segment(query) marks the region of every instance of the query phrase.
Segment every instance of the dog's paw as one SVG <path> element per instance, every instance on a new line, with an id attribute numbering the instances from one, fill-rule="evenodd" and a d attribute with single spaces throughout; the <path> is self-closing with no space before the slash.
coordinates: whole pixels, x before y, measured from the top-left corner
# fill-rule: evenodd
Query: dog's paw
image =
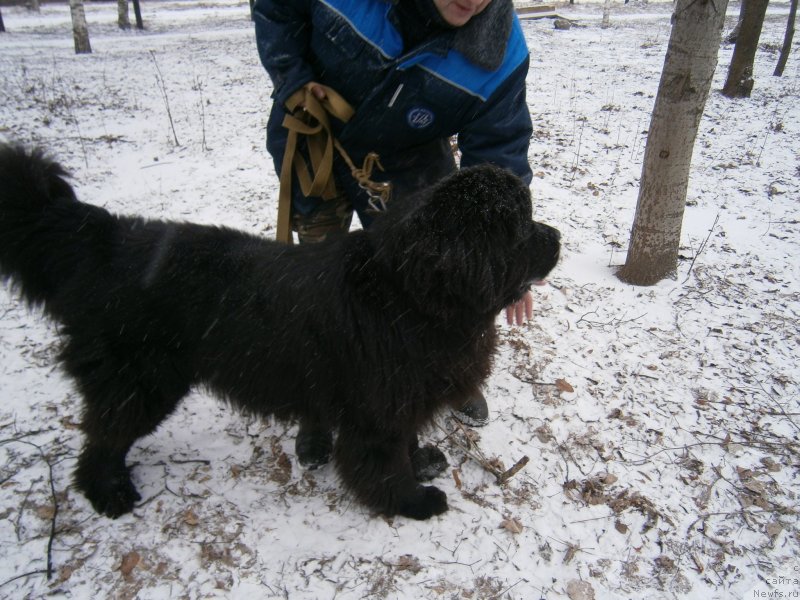
<path id="1" fill-rule="evenodd" d="M 412 467 L 415 477 L 419 481 L 428 481 L 438 476 L 447 468 L 448 464 L 446 457 L 440 450 L 431 445 L 427 445 L 417 449 L 411 456 Z"/>
<path id="2" fill-rule="evenodd" d="M 87 488 L 83 489 L 84 494 L 98 513 L 114 519 L 132 511 L 136 502 L 142 499 L 140 495 L 127 474 L 112 477 L 103 481 L 97 481 Z"/>
<path id="3" fill-rule="evenodd" d="M 418 486 L 413 497 L 404 503 L 398 510 L 398 514 L 418 520 L 424 520 L 436 515 L 442 514 L 448 510 L 446 494 L 437 488 L 432 486 Z"/>
<path id="4" fill-rule="evenodd" d="M 295 442 L 295 449 L 300 465 L 308 470 L 314 470 L 328 463 L 330 460 L 333 448 L 331 434 L 328 432 L 322 432 L 314 430 L 305 430 L 301 427 Z"/>

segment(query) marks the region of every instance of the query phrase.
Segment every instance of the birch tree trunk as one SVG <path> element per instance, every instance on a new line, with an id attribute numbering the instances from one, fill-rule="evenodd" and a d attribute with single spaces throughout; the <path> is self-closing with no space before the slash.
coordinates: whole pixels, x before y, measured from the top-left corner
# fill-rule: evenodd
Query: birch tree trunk
<path id="1" fill-rule="evenodd" d="M 732 98 L 750 97 L 754 85 L 753 70 L 755 57 L 768 3 L 768 0 L 747 0 L 738 36 L 729 68 L 726 82 L 722 91 L 723 95 Z"/>
<path id="2" fill-rule="evenodd" d="M 698 129 L 715 71 L 727 4 L 727 0 L 678 0 L 673 17 L 673 26 L 650 125 L 643 166 L 637 205 L 626 262 L 617 274 L 621 280 L 638 285 L 651 285 L 676 273 L 681 231 L 693 149 Z"/>
<path id="3" fill-rule="evenodd" d="M 70 11 L 73 29 L 73 35 L 76 54 L 88 53 L 92 52 L 89 38 L 89 34 L 85 14 L 83 0 L 69 0 Z"/>
<path id="4" fill-rule="evenodd" d="M 118 27 L 123 30 L 129 30 L 131 26 L 129 16 L 129 11 L 128 0 L 117 0 L 118 14 Z"/>
<path id="5" fill-rule="evenodd" d="M 787 27 L 782 48 L 779 57 L 779 59 L 774 72 L 774 76 L 782 76 L 790 51 L 794 34 L 795 22 L 798 4 L 798 0 L 791 0 L 789 17 L 788 18 Z"/>

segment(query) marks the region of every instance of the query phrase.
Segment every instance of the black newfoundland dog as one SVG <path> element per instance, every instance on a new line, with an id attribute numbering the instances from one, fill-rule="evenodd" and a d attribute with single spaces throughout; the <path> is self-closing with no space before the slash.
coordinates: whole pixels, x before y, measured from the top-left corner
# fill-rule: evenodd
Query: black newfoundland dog
<path id="1" fill-rule="evenodd" d="M 546 276 L 559 258 L 559 234 L 554 228 L 531 221 L 530 191 L 514 175 L 490 166 L 462 170 L 402 208 L 380 219 L 374 228 L 315 245 L 287 246 L 228 228 L 118 216 L 78 201 L 63 168 L 40 151 L 0 145 L 0 274 L 18 290 L 30 306 L 39 306 L 61 326 L 63 347 L 58 358 L 83 397 L 82 429 L 86 437 L 75 472 L 75 482 L 97 511 L 112 518 L 128 513 L 140 497 L 132 483 L 125 456 L 136 440 L 154 431 L 192 387 L 199 384 L 246 412 L 300 420 L 336 431 L 333 459 L 342 480 L 360 502 L 384 514 L 424 519 L 448 510 L 445 493 L 418 481 L 444 469 L 446 461 L 438 449 L 418 446 L 417 431 L 444 407 L 458 405 L 487 379 L 496 342 L 495 317 L 502 308 L 519 299 L 532 282 Z"/>

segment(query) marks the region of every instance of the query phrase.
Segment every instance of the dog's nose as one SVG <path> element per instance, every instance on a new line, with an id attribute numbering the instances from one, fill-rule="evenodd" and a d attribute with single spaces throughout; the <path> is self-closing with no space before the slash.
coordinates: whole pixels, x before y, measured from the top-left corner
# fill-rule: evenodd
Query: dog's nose
<path id="1" fill-rule="evenodd" d="M 534 227 L 540 237 L 551 240 L 554 243 L 559 243 L 561 236 L 560 231 L 555 228 L 543 223 L 534 222 Z"/>

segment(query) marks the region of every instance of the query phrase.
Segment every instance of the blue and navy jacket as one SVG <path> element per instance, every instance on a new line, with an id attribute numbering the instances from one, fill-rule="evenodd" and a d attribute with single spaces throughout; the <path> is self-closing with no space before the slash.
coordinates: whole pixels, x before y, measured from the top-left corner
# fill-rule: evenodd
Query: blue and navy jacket
<path id="1" fill-rule="evenodd" d="M 390 13 L 396 8 L 390 0 L 256 0 L 254 10 L 256 40 L 260 58 L 274 85 L 274 102 L 267 129 L 267 145 L 279 171 L 287 134 L 282 125 L 286 100 L 304 84 L 314 80 L 335 89 L 355 108 L 355 116 L 345 125 L 333 119 L 334 134 L 358 165 L 369 151 L 377 152 L 386 171 L 383 178 L 390 180 L 408 170 L 429 168 L 430 153 L 416 151 L 457 133 L 462 167 L 489 162 L 507 168 L 529 183 L 532 178 L 527 156 L 532 127 L 525 96 L 525 80 L 528 69 L 528 50 L 511 0 L 494 0 L 464 27 L 444 31 L 414 48 L 407 49 Z"/>

